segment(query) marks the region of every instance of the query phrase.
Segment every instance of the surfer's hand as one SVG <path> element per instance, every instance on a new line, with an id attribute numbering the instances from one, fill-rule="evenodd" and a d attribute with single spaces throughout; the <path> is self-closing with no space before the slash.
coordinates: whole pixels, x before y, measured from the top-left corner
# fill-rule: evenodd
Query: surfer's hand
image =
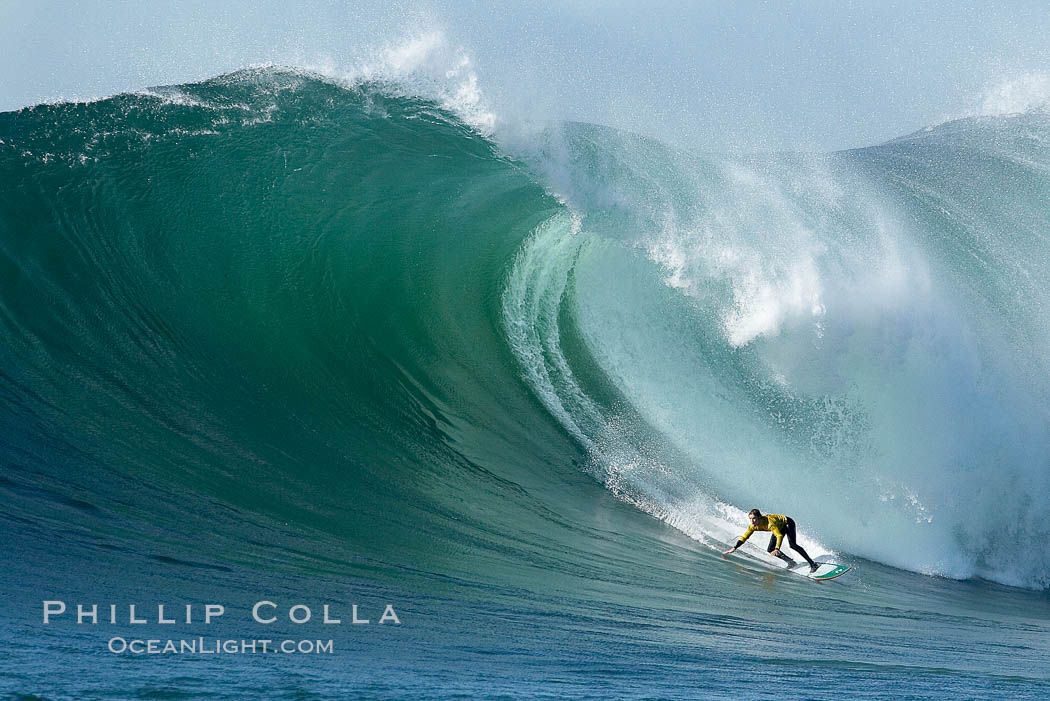
<path id="1" fill-rule="evenodd" d="M 781 552 L 779 548 L 772 550 L 771 555 L 772 555 L 779 558 L 781 556 Z"/>
<path id="2" fill-rule="evenodd" d="M 727 555 L 730 554 L 736 550 L 736 548 L 734 547 L 722 552 L 721 554 L 724 559 Z"/>

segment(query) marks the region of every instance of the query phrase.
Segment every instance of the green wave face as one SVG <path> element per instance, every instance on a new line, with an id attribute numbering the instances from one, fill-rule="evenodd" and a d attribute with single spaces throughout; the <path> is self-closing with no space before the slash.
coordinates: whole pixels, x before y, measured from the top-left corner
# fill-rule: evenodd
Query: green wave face
<path id="1" fill-rule="evenodd" d="M 0 278 L 4 454 L 16 483 L 41 486 L 51 500 L 89 503 L 108 518 L 72 517 L 102 539 L 119 530 L 138 549 L 159 532 L 176 553 L 208 544 L 197 560 L 249 560 L 255 557 L 242 541 L 256 526 L 311 534 L 305 549 L 342 567 L 406 565 L 424 570 L 471 569 L 472 552 L 521 550 L 523 535 L 563 528 L 535 511 L 533 491 L 588 481 L 571 463 L 581 453 L 522 387 L 514 360 L 502 337 L 500 286 L 521 240 L 560 206 L 488 142 L 428 103 L 397 96 L 379 85 L 348 89 L 295 73 L 244 72 L 193 85 L 81 104 L 41 106 L 1 116 Z M 247 519 L 215 533 L 212 519 L 230 507 Z M 559 555 L 534 547 L 527 558 L 544 563 Z"/>

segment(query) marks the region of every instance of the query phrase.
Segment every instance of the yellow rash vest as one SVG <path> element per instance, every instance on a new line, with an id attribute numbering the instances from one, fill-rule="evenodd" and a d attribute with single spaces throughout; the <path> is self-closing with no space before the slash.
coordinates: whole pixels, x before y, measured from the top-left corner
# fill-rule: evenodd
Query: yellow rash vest
<path id="1" fill-rule="evenodd" d="M 787 517 L 779 514 L 767 514 L 758 518 L 757 524 L 749 526 L 748 530 L 738 539 L 741 543 L 746 542 L 751 535 L 756 531 L 765 531 L 772 532 L 776 537 L 776 548 L 779 549 L 787 530 Z"/>

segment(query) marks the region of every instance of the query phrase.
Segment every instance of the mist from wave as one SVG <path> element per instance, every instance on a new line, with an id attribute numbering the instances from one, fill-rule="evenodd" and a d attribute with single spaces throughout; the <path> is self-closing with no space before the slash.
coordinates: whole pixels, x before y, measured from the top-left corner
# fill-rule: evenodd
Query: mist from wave
<path id="1" fill-rule="evenodd" d="M 1044 280 L 1050 255 L 1047 249 L 1050 120 L 1040 108 L 1019 115 L 956 120 L 882 146 L 826 155 L 761 154 L 730 156 L 681 151 L 648 139 L 583 124 L 550 131 L 531 157 L 574 212 L 539 229 L 520 256 L 507 292 L 506 321 L 525 374 L 553 413 L 589 448 L 595 473 L 623 497 L 713 546 L 732 540 L 750 506 L 790 512 L 804 525 L 804 543 L 818 552 L 842 551 L 917 572 L 963 578 L 977 576 L 1040 589 L 1050 583 L 1050 561 L 1039 555 L 1050 470 L 1046 344 L 1050 337 Z M 572 362 L 580 347 L 588 349 L 586 362 Z"/>

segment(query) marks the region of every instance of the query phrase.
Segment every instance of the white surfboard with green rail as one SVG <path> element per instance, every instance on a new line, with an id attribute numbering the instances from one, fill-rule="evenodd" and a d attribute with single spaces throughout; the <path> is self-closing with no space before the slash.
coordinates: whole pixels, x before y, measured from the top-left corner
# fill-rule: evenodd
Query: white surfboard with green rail
<path id="1" fill-rule="evenodd" d="M 803 563 L 786 568 L 791 572 L 807 577 L 811 579 L 824 581 L 836 578 L 848 572 L 851 568 L 850 566 L 833 563 L 818 563 L 818 567 L 815 571 L 811 572 L 808 564 L 804 562 Z"/>

